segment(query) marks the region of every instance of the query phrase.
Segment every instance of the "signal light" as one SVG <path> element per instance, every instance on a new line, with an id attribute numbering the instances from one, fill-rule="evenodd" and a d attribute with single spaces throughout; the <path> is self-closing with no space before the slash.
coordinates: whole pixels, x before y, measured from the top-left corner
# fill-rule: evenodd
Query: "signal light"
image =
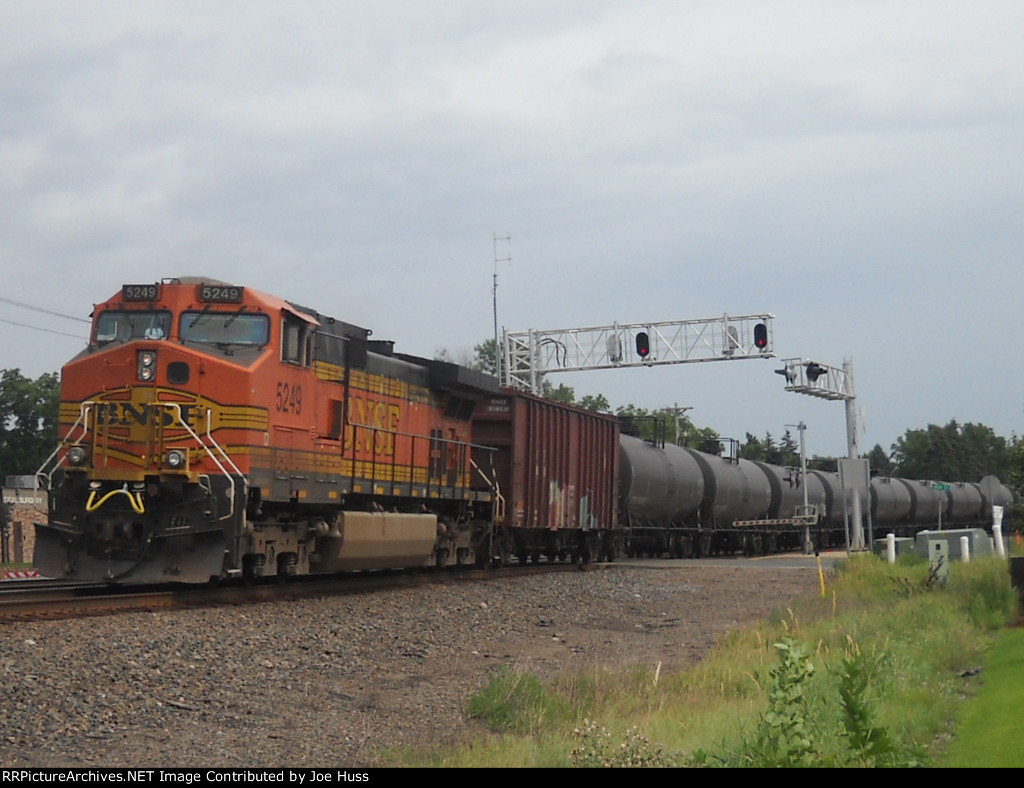
<path id="1" fill-rule="evenodd" d="M 754 344 L 758 349 L 763 350 L 768 346 L 768 334 L 767 325 L 763 323 L 759 323 L 754 326 Z"/>
<path id="2" fill-rule="evenodd" d="M 784 368 L 775 370 L 775 373 L 782 375 L 785 377 L 787 385 L 793 384 L 796 380 L 796 372 L 791 364 L 787 364 Z"/>
<path id="3" fill-rule="evenodd" d="M 637 353 L 641 358 L 645 358 L 649 355 L 650 351 L 649 337 L 647 333 L 641 331 L 636 334 L 636 349 Z"/>
<path id="4" fill-rule="evenodd" d="M 818 378 L 826 373 L 826 368 L 822 365 L 810 361 L 805 368 L 808 381 L 812 383 L 816 382 Z"/>

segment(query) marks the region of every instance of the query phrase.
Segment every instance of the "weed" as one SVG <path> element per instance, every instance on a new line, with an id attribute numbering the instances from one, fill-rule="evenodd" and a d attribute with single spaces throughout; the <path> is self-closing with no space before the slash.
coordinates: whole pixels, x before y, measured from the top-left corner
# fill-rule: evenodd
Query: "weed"
<path id="1" fill-rule="evenodd" d="M 627 730 L 621 742 L 616 743 L 608 731 L 593 721 L 585 720 L 583 727 L 574 730 L 574 735 L 581 743 L 572 750 L 571 759 L 574 766 L 584 768 L 613 768 L 664 767 L 675 766 L 680 759 L 671 757 L 666 754 L 662 745 L 652 743 L 635 728 Z"/>
<path id="2" fill-rule="evenodd" d="M 537 677 L 531 674 L 518 672 L 503 667 L 470 701 L 467 712 L 469 717 L 480 719 L 493 731 L 511 730 L 522 733 L 536 731 L 546 723 L 565 719 L 572 713 L 568 703 L 554 691 L 545 687 Z"/>
<path id="3" fill-rule="evenodd" d="M 819 760 L 811 724 L 806 693 L 806 684 L 815 672 L 806 647 L 789 636 L 774 645 L 780 656 L 780 661 L 769 672 L 771 683 L 768 689 L 768 709 L 761 714 L 757 734 L 752 742 L 748 742 L 746 758 L 751 765 L 759 767 L 802 766 L 814 765 Z"/>

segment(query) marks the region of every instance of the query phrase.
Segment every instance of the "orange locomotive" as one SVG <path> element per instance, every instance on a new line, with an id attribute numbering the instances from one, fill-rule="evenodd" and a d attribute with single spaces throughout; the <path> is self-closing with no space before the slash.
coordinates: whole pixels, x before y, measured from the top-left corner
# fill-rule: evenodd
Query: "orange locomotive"
<path id="1" fill-rule="evenodd" d="M 491 551 L 493 492 L 471 457 L 471 417 L 476 401 L 499 390 L 497 379 L 450 363 L 394 354 L 393 343 L 370 340 L 370 331 L 244 287 L 202 278 L 175 278 L 152 284 L 127 285 L 94 310 L 90 344 L 61 370 L 61 443 L 39 473 L 49 492 L 49 522 L 37 524 L 36 565 L 44 576 L 129 583 L 202 582 L 225 576 L 261 576 L 488 562 Z"/>

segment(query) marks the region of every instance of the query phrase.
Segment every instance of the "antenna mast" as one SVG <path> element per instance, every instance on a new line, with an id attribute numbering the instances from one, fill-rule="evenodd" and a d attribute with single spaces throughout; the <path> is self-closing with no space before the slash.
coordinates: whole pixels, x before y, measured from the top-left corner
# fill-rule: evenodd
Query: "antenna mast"
<path id="1" fill-rule="evenodd" d="M 511 239 L 510 232 L 500 237 L 495 231 L 493 235 L 494 253 L 494 266 L 492 296 L 493 303 L 495 370 L 495 376 L 501 381 L 501 351 L 499 343 L 497 301 L 498 277 L 498 262 L 511 262 L 510 243 Z M 497 245 L 499 241 L 508 243 L 507 256 L 503 258 L 498 257 Z"/>

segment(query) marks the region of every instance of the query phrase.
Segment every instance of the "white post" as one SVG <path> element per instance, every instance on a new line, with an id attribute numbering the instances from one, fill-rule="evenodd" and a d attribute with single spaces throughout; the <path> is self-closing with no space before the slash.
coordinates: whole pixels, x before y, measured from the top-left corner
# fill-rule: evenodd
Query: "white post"
<path id="1" fill-rule="evenodd" d="M 896 559 L 895 534 L 891 532 L 886 535 L 886 548 L 887 560 L 889 564 L 895 564 Z"/>
<path id="2" fill-rule="evenodd" d="M 998 505 L 993 505 L 993 533 L 997 554 L 1000 558 L 1005 557 L 1005 550 L 1001 530 L 1001 524 L 1003 517 L 1003 507 Z"/>
<path id="3" fill-rule="evenodd" d="M 968 536 L 961 536 L 960 539 L 961 559 L 963 563 L 970 563 L 970 541 Z"/>

